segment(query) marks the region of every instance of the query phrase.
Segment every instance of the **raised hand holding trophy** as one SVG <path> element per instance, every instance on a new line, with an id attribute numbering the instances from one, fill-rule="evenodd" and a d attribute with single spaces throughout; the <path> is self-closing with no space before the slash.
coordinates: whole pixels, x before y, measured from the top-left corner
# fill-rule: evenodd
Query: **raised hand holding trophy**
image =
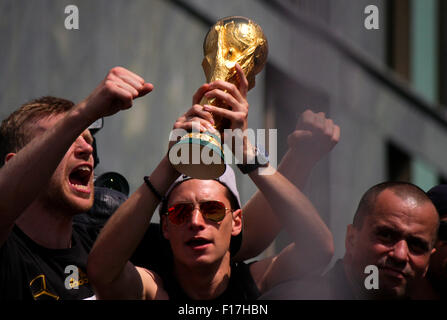
<path id="1" fill-rule="evenodd" d="M 239 86 L 238 79 L 235 67 L 236 63 L 241 66 L 249 83 L 248 91 L 255 86 L 255 75 L 259 73 L 265 65 L 268 53 L 268 45 L 267 40 L 260 26 L 248 18 L 237 16 L 220 19 L 209 30 L 205 38 L 203 46 L 204 54 L 202 65 L 208 83 L 218 80 L 226 81 Z M 174 147 L 180 152 L 188 151 L 189 155 L 184 162 L 172 163 L 176 170 L 191 177 L 201 179 L 213 179 L 222 175 L 225 170 L 225 161 L 221 139 L 224 129 L 228 129 L 230 125 L 229 121 L 213 114 L 215 132 L 191 132 L 182 137 Z M 218 99 L 208 99 L 204 96 L 199 104 L 203 105 L 207 104 L 228 109 L 226 105 Z M 193 152 L 200 154 L 194 162 Z M 203 159 L 204 154 L 208 155 Z"/>

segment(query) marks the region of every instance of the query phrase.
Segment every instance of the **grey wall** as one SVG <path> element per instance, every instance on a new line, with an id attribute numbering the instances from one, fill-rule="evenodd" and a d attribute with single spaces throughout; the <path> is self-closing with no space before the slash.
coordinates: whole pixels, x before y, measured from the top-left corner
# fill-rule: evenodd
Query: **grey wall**
<path id="1" fill-rule="evenodd" d="M 149 96 L 136 101 L 133 109 L 105 119 L 105 127 L 97 136 L 101 163 L 98 169 L 106 171 L 112 170 L 122 172 L 128 178 L 133 190 L 141 183 L 143 175 L 150 173 L 166 150 L 168 135 L 174 121 L 191 105 L 192 95 L 205 80 L 201 70 L 201 45 L 205 30 L 202 24 L 192 19 L 165 1 L 30 1 L 22 2 L 4 0 L 1 4 L 2 38 L 0 101 L 2 118 L 25 101 L 35 97 L 49 94 L 69 98 L 76 102 L 86 97 L 104 77 L 110 68 L 119 65 L 136 72 L 155 85 L 155 89 Z M 80 12 L 80 30 L 67 31 L 64 27 L 64 9 L 66 4 L 76 4 Z"/>

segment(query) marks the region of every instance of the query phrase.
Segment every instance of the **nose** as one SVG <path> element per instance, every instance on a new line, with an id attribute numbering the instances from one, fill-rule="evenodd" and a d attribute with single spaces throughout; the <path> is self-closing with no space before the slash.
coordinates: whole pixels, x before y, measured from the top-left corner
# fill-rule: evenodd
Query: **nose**
<path id="1" fill-rule="evenodd" d="M 90 159 L 89 158 L 93 153 L 93 146 L 89 143 L 87 142 L 85 136 L 81 135 L 76 139 L 75 144 L 75 153 L 76 157 L 86 160 L 86 161 Z"/>
<path id="2" fill-rule="evenodd" d="M 195 229 L 203 229 L 205 224 L 205 221 L 203 216 L 198 207 L 196 206 L 192 212 L 191 213 L 190 221 L 189 222 L 190 228 Z"/>
<path id="3" fill-rule="evenodd" d="M 394 245 L 393 249 L 391 252 L 391 256 L 395 261 L 400 262 L 406 262 L 408 259 L 408 255 L 409 251 L 407 242 L 406 241 L 402 239 Z"/>

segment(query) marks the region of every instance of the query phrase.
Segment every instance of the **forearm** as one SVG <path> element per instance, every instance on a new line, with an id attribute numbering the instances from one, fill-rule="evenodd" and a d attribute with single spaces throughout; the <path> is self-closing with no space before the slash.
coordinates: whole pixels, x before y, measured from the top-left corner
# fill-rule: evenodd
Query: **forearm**
<path id="1" fill-rule="evenodd" d="M 320 262 L 322 263 L 327 262 L 333 251 L 333 242 L 331 233 L 320 217 L 317 211 L 304 194 L 282 175 L 278 172 L 272 175 L 259 175 L 257 170 L 249 174 L 264 196 L 280 223 L 292 238 L 296 248 L 297 258 L 300 264 Z M 312 248 L 309 247 L 309 243 L 312 243 Z"/>
<path id="2" fill-rule="evenodd" d="M 160 201 L 144 183 L 132 195 L 112 216 L 104 227 L 94 245 L 88 260 L 88 270 L 89 276 L 94 284 L 98 285 L 105 284 L 109 284 L 120 277 L 126 264 L 143 237 L 149 225 L 153 214 Z M 178 177 L 179 173 L 173 169 L 166 156 L 153 172 L 150 177 L 150 181 L 161 194 L 165 194 L 169 187 L 175 180 Z"/>
<path id="3" fill-rule="evenodd" d="M 243 208 L 244 217 L 243 238 L 241 247 L 234 259 L 237 261 L 243 261 L 255 257 L 267 248 L 280 232 L 281 228 L 281 223 L 261 191 L 258 190 L 251 198 Z M 296 156 L 290 148 L 282 160 L 278 167 L 278 171 L 285 177 L 295 185 L 298 189 L 303 190 L 307 182 L 307 180 L 314 165 L 309 161 L 305 161 L 296 157 Z M 262 233 L 262 237 L 258 236 Z"/>
<path id="4" fill-rule="evenodd" d="M 85 115 L 85 104 L 81 103 L 75 107 L 52 128 L 43 133 L 39 137 L 34 139 L 10 159 L 0 170 L 0 225 L 3 229 L 13 225 L 15 221 L 19 216 L 49 182 L 51 176 L 66 152 L 75 139 L 91 124 L 91 119 Z"/>
<path id="5" fill-rule="evenodd" d="M 316 164 L 316 162 L 303 156 L 299 154 L 295 150 L 289 149 L 288 150 L 282 159 L 278 167 L 278 171 L 292 183 L 300 190 L 304 190 L 306 186 L 307 182 L 312 170 Z"/>
<path id="6" fill-rule="evenodd" d="M 318 161 L 330 152 L 340 139 L 340 128 L 330 119 L 326 118 L 324 113 L 315 113 L 307 109 L 299 118 L 297 124 L 295 131 L 288 136 L 288 142 L 289 148 L 277 170 L 300 190 L 304 190 L 309 176 Z M 247 204 L 244 208 L 244 234 L 243 241 L 239 254 L 234 258 L 242 260 L 255 256 L 265 249 L 277 235 L 280 229 L 280 224 L 277 216 L 271 209 L 261 192 L 258 191 Z M 260 240 L 259 234 L 263 235 Z"/>

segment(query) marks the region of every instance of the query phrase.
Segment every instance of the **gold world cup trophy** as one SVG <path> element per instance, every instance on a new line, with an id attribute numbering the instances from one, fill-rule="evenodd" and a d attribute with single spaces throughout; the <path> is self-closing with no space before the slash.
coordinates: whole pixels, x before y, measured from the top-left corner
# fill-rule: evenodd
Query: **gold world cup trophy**
<path id="1" fill-rule="evenodd" d="M 208 32 L 203 43 L 204 57 L 202 65 L 208 83 L 218 80 L 226 81 L 239 86 L 239 81 L 235 66 L 237 62 L 242 68 L 249 83 L 248 91 L 255 86 L 255 75 L 261 71 L 266 63 L 268 52 L 268 45 L 267 40 L 260 26 L 250 19 L 239 16 L 232 16 L 217 21 Z M 222 175 L 225 170 L 225 161 L 222 142 L 223 130 L 230 128 L 230 121 L 215 114 L 213 115 L 215 132 L 191 132 L 185 135 L 175 144 L 171 150 L 177 153 L 177 159 L 183 159 L 183 161 L 171 162 L 177 171 L 194 178 L 201 179 L 214 179 Z M 220 99 L 208 99 L 204 96 L 199 104 L 203 105 L 207 104 L 219 107 L 229 109 Z M 181 152 L 186 152 L 188 156 L 182 157 Z"/>

